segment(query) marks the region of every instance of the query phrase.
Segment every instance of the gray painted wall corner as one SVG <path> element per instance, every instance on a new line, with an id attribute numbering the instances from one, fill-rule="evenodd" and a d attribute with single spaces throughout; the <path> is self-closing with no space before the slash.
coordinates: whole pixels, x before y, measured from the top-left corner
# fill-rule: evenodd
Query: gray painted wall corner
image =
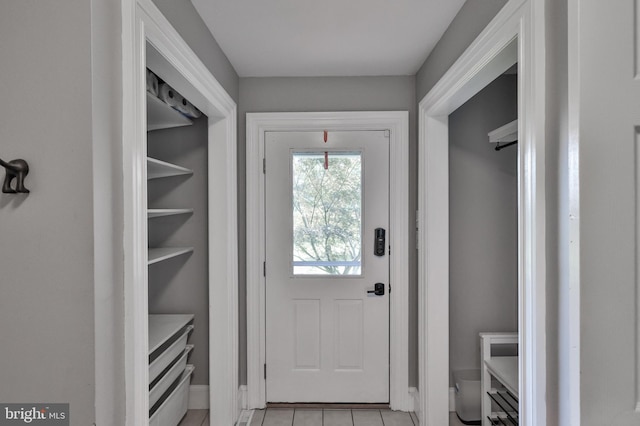
<path id="1" fill-rule="evenodd" d="M 418 71 L 416 77 L 417 96 L 418 102 L 424 97 L 496 15 L 508 0 L 467 0 L 421 67 Z"/>
<path id="2" fill-rule="evenodd" d="M 190 0 L 153 0 L 154 3 L 171 23 L 181 36 L 198 56 L 236 103 L 238 103 L 239 95 L 239 78 L 237 73 L 193 5 Z"/>

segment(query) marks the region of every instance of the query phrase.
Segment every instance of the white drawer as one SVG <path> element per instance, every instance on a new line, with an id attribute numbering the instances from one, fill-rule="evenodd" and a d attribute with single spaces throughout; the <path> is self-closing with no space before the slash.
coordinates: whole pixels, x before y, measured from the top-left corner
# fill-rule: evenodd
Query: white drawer
<path id="1" fill-rule="evenodd" d="M 194 326 L 190 325 L 184 330 L 183 334 L 149 365 L 149 384 L 151 384 L 170 363 L 183 353 L 185 348 L 189 333 L 193 330 Z"/>
<path id="2" fill-rule="evenodd" d="M 150 418 L 149 426 L 177 426 L 186 413 L 188 408 L 189 391 L 191 376 L 194 369 L 193 365 L 188 365 L 183 373 L 179 384 L 158 408 Z"/>
<path id="3" fill-rule="evenodd" d="M 184 371 L 187 364 L 187 358 L 189 353 L 193 347 L 193 345 L 188 345 L 183 351 L 183 353 L 178 360 L 151 389 L 149 393 L 149 406 L 152 407 L 157 403 L 160 398 L 181 375 Z"/>

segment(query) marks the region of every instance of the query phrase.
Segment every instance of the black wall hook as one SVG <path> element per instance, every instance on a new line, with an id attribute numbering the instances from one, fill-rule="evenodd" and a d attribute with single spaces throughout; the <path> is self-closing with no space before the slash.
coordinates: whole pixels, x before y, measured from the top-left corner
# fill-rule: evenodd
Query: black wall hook
<path id="1" fill-rule="evenodd" d="M 17 159 L 6 162 L 0 159 L 0 164 L 7 170 L 2 188 L 2 193 L 27 193 L 31 192 L 24 186 L 24 180 L 29 171 L 29 167 L 26 161 L 21 159 Z M 15 189 L 10 185 L 14 179 L 16 180 Z"/>

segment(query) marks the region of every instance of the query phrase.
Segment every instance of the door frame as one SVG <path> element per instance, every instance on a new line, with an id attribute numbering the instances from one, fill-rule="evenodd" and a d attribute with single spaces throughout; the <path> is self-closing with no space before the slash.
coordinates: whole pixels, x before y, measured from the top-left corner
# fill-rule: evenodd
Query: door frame
<path id="1" fill-rule="evenodd" d="M 393 410 L 409 411 L 413 409 L 413 397 L 410 393 L 408 382 L 409 367 L 408 312 L 408 257 L 409 247 L 408 140 L 409 124 L 407 111 L 390 111 L 386 112 L 294 112 L 272 113 L 247 113 L 246 136 L 246 160 L 247 192 L 246 197 L 247 231 L 247 400 L 249 409 L 265 408 L 266 404 L 266 382 L 264 377 L 265 351 L 265 278 L 263 274 L 263 264 L 265 257 L 265 227 L 264 223 L 265 203 L 263 166 L 265 131 L 321 131 L 390 130 L 390 229 L 394 230 L 388 238 L 394 253 L 390 258 L 390 282 L 393 287 L 390 299 L 390 403 Z"/>
<path id="2" fill-rule="evenodd" d="M 126 404 L 126 426 L 149 425 L 148 362 L 148 298 L 146 188 L 146 65 L 151 62 L 165 70 L 173 86 L 208 117 L 208 153 L 209 345 L 209 370 L 208 405 L 211 411 L 211 424 L 233 426 L 239 416 L 238 390 L 237 211 L 236 134 L 237 107 L 233 100 L 151 0 L 121 0 L 122 12 L 122 133 L 124 240 L 124 349 Z M 106 317 L 96 318 L 96 330 L 102 321 L 114 321 Z M 147 42 L 156 50 L 147 56 Z"/>
<path id="3" fill-rule="evenodd" d="M 449 183 L 448 150 L 448 116 L 514 63 L 518 61 L 518 112 L 519 122 L 518 169 L 518 318 L 519 327 L 520 413 L 521 424 L 527 426 L 544 426 L 546 422 L 546 356 L 545 161 L 545 71 L 544 0 L 510 0 L 445 74 L 419 103 L 419 238 L 420 242 L 419 269 L 419 414 L 421 425 L 448 425 L 449 352 L 449 191 L 442 191 Z"/>

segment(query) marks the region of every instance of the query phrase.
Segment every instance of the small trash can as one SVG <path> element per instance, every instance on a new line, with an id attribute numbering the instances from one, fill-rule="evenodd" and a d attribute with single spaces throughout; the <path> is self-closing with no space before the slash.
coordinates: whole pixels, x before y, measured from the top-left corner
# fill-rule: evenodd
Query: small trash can
<path id="1" fill-rule="evenodd" d="M 455 403 L 456 413 L 459 419 L 466 425 L 481 425 L 481 390 L 480 369 L 470 369 L 468 370 L 454 370 L 453 375 L 455 386 Z"/>

